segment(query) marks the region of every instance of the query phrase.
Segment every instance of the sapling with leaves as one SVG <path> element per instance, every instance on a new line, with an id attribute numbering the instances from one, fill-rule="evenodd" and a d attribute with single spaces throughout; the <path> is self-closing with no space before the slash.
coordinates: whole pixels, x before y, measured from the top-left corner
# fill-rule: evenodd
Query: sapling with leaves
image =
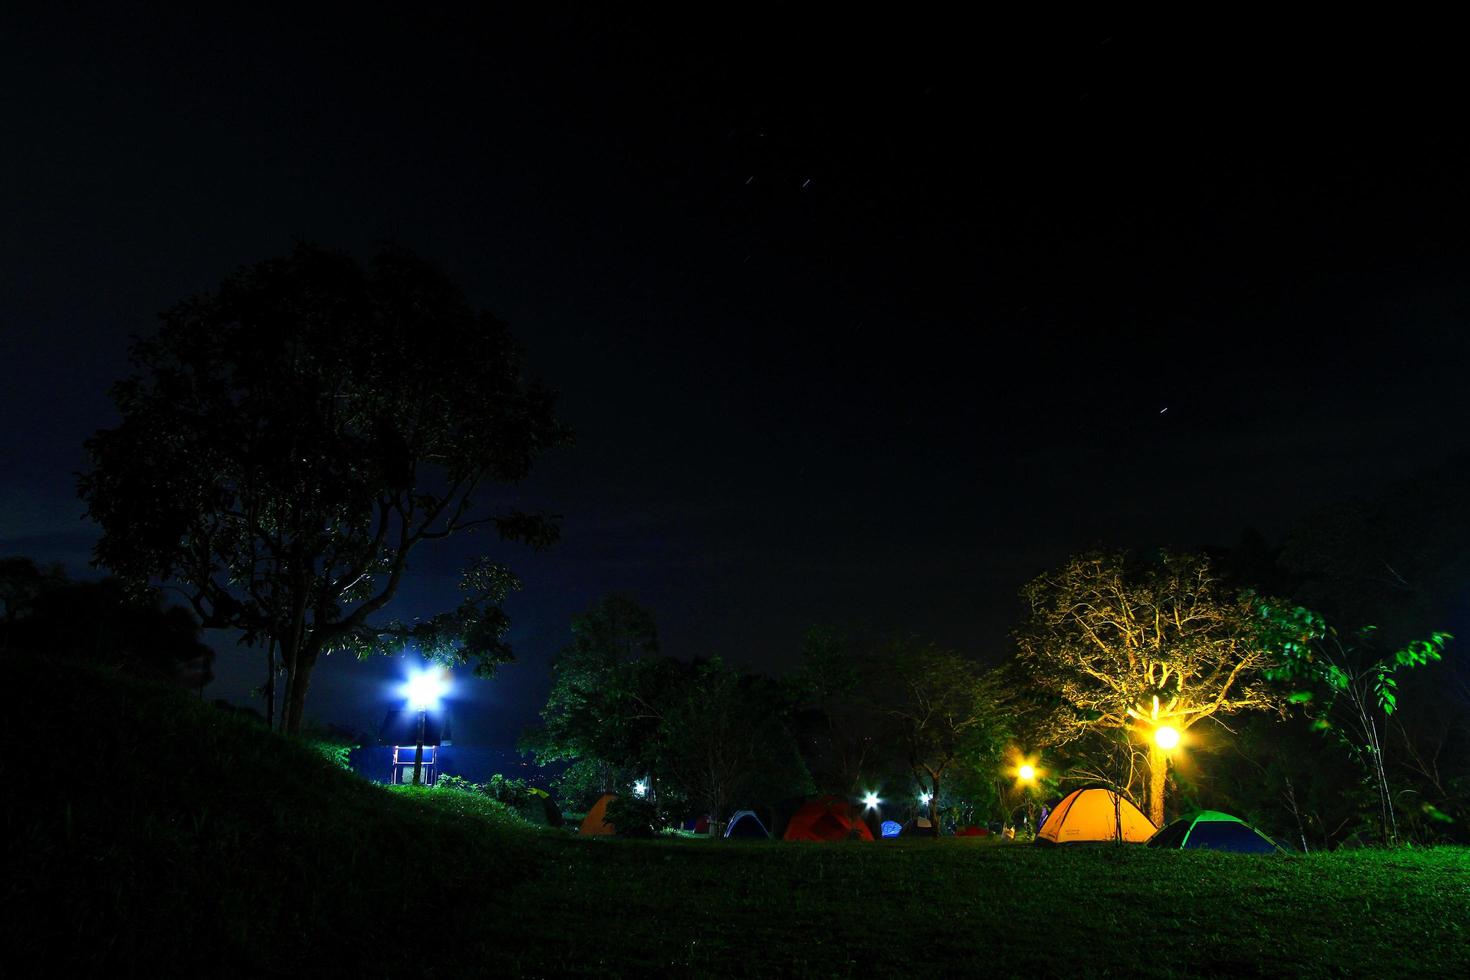
<path id="1" fill-rule="evenodd" d="M 1290 608 L 1261 601 L 1259 611 L 1277 655 L 1276 664 L 1267 671 L 1268 679 L 1296 687 L 1287 699 L 1313 717 L 1315 729 L 1335 736 L 1367 770 L 1377 793 L 1382 841 L 1397 844 L 1399 837 L 1384 749 L 1388 721 L 1398 708 L 1398 673 L 1441 661 L 1451 634 L 1438 630 L 1387 655 L 1374 648 L 1375 627 L 1369 625 L 1345 637 L 1318 614 L 1301 606 Z"/>

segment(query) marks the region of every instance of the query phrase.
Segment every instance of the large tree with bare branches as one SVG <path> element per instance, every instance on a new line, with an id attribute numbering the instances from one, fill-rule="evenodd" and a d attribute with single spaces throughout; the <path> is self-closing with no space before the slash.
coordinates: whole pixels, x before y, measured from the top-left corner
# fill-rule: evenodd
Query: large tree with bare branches
<path id="1" fill-rule="evenodd" d="M 481 526 L 540 547 L 556 538 L 554 521 L 501 506 L 488 513 L 476 509 L 498 486 L 521 480 L 541 451 L 566 439 L 549 394 L 523 379 L 519 350 L 500 321 L 471 309 L 459 289 L 423 261 L 399 249 L 384 250 L 366 267 L 347 256 L 301 245 L 292 255 L 243 269 L 209 294 L 185 301 L 164 315 L 158 333 L 135 342 L 131 354 L 135 372 L 112 391 L 122 421 L 88 441 L 91 466 L 81 479 L 80 492 L 104 532 L 95 550 L 97 562 L 136 582 L 159 581 L 184 593 L 206 627 L 237 628 L 248 642 L 266 642 L 285 673 L 284 728 L 299 731 L 311 672 L 321 655 L 336 650 L 387 651 L 403 644 L 487 671 L 509 658 L 501 600 L 516 579 L 489 558 L 478 561 L 463 578 L 464 600 L 452 610 L 408 624 L 378 618 L 398 591 L 420 545 Z"/>
<path id="2" fill-rule="evenodd" d="M 1150 779 L 1149 811 L 1156 824 L 1163 821 L 1168 755 L 1153 736 L 1163 726 L 1181 733 L 1207 719 L 1253 709 L 1281 709 L 1282 701 L 1263 676 L 1271 657 L 1251 598 L 1224 589 L 1204 557 L 1165 555 L 1153 561 L 1136 560 L 1124 553 L 1095 553 L 1078 556 L 1029 583 L 1022 592 L 1031 614 L 1016 635 L 1020 665 L 1050 706 L 1043 731 L 1055 743 L 1065 743 L 1092 729 L 1119 729 L 1148 747 Z"/>

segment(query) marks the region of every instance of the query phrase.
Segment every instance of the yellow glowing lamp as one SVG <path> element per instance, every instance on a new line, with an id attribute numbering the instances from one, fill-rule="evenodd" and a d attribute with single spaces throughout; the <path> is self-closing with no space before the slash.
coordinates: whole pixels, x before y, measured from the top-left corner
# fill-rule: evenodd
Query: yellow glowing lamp
<path id="1" fill-rule="evenodd" d="M 1169 726 L 1162 726 L 1155 729 L 1154 740 L 1161 749 L 1168 751 L 1178 747 L 1180 740 L 1180 733 L 1175 729 Z"/>
<path id="2" fill-rule="evenodd" d="M 1024 764 L 1018 768 L 1018 776 L 1022 781 L 1029 782 L 1035 779 L 1035 768 L 1029 764 Z"/>

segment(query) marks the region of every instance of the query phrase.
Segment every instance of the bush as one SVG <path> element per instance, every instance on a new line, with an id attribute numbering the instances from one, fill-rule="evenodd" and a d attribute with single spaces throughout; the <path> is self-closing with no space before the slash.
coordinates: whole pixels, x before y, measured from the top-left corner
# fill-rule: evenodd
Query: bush
<path id="1" fill-rule="evenodd" d="M 302 743 L 338 768 L 349 771 L 352 769 L 349 759 L 350 753 L 360 746 L 336 736 L 303 736 Z"/>
<path id="2" fill-rule="evenodd" d="M 615 798 L 608 804 L 605 819 L 614 826 L 620 836 L 634 838 L 652 838 L 661 826 L 656 805 L 648 800 L 620 796 Z"/>
<path id="3" fill-rule="evenodd" d="M 473 793 L 487 797 L 507 807 L 524 819 L 536 824 L 547 824 L 557 826 L 561 824 L 560 814 L 551 803 L 549 796 L 545 791 L 531 786 L 524 780 L 507 778 L 495 773 L 487 783 L 475 783 L 454 775 L 441 775 L 436 781 L 435 787 Z"/>

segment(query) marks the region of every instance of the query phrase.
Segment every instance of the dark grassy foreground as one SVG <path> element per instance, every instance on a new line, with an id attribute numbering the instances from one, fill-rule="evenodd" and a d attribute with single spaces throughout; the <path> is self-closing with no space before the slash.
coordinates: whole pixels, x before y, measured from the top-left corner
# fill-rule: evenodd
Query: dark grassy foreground
<path id="1" fill-rule="evenodd" d="M 318 755 L 177 694 L 70 666 L 11 660 L 12 692 L 55 692 L 12 713 L 8 727 L 43 756 L 6 752 L 0 774 L 14 794 L 4 813 L 7 844 L 2 975 L 264 975 L 321 971 L 323 975 L 692 974 L 852 976 L 939 975 L 1470 975 L 1470 853 L 1460 849 L 1346 853 L 1275 859 L 1107 848 L 1065 851 L 964 840 L 823 846 L 586 840 L 528 827 L 487 799 L 446 792 L 390 793 L 331 767 Z"/>

